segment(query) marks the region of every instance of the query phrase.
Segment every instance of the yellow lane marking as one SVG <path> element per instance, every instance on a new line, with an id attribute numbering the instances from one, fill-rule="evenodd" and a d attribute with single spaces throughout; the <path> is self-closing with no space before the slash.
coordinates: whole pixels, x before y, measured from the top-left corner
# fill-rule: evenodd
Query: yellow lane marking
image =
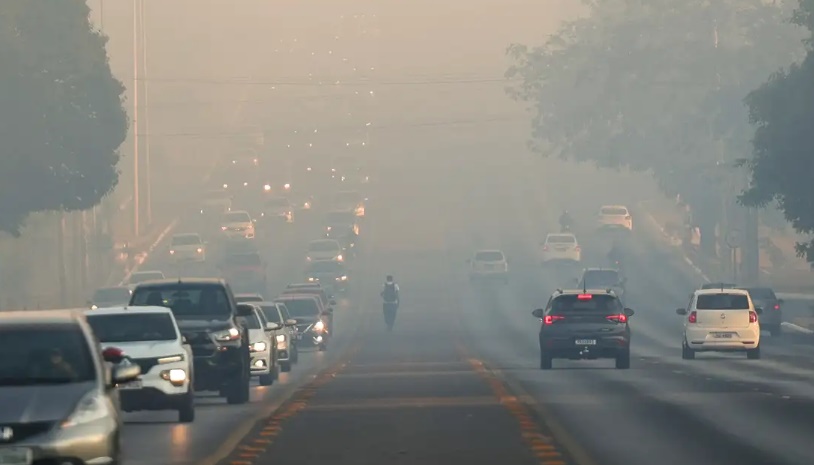
<path id="1" fill-rule="evenodd" d="M 444 371 L 403 371 L 399 372 L 393 371 L 370 373 L 345 373 L 337 375 L 337 379 L 348 379 L 371 378 L 386 378 L 409 377 L 422 377 L 455 376 L 469 375 L 476 376 L 478 375 L 470 369 L 466 370 Z"/>
<path id="2" fill-rule="evenodd" d="M 492 396 L 473 396 L 471 397 L 443 397 L 385 398 L 357 399 L 350 399 L 335 403 L 321 403 L 311 404 L 307 407 L 307 411 L 325 411 L 348 410 L 379 409 L 422 408 L 454 407 L 469 406 L 501 406 L 500 402 Z"/>

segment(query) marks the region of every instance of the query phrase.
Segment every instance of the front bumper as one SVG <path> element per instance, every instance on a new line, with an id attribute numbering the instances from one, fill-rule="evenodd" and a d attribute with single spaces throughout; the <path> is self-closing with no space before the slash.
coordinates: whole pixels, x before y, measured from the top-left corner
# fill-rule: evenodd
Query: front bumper
<path id="1" fill-rule="evenodd" d="M 269 351 L 263 351 L 259 352 L 251 352 L 251 376 L 257 376 L 270 374 L 273 361 L 271 359 Z"/>
<path id="2" fill-rule="evenodd" d="M 136 390 L 125 390 L 120 392 L 121 405 L 123 410 L 128 412 L 135 411 L 173 410 L 181 408 L 185 403 L 188 395 L 192 395 L 185 388 L 183 392 L 175 393 L 169 393 L 154 387 L 146 387 Z"/>
<path id="3" fill-rule="evenodd" d="M 599 229 L 617 229 L 617 230 L 621 229 L 625 230 L 632 231 L 632 222 L 628 222 L 618 221 L 620 222 L 612 221 L 603 221 L 599 223 Z"/>
<path id="4" fill-rule="evenodd" d="M 0 458 L 14 450 L 22 451 L 26 456 L 29 452 L 34 465 L 44 465 L 68 463 L 93 464 L 113 463 L 121 458 L 116 456 L 117 437 L 120 433 L 119 426 L 113 418 L 109 417 L 90 423 L 63 429 L 56 425 L 49 430 L 23 438 L 17 442 L 6 443 L 0 449 Z M 15 463 L 9 460 L 5 463 Z"/>
<path id="5" fill-rule="evenodd" d="M 199 253 L 195 251 L 176 251 L 170 255 L 174 261 L 179 262 L 200 262 L 205 260 L 205 252 Z"/>
<path id="6" fill-rule="evenodd" d="M 196 355 L 193 360 L 194 366 L 194 384 L 197 391 L 211 391 L 218 390 L 241 377 L 246 360 L 244 360 L 245 353 L 245 349 L 239 347 L 221 346 L 220 350 L 207 348 L 206 355 Z M 197 347 L 193 347 L 194 352 Z"/>
<path id="7" fill-rule="evenodd" d="M 542 256 L 542 263 L 555 262 L 581 262 L 581 253 L 576 253 L 572 252 L 568 253 L 558 253 L 555 252 L 551 253 L 544 253 Z"/>
<path id="8" fill-rule="evenodd" d="M 228 240 L 240 240 L 253 239 L 255 238 L 255 234 L 254 230 L 236 231 L 227 230 L 222 232 L 223 237 Z"/>

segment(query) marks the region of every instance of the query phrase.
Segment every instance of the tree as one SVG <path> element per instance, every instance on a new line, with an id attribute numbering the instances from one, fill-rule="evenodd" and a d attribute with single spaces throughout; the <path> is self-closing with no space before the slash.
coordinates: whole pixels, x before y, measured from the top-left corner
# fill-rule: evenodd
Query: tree
<path id="1" fill-rule="evenodd" d="M 814 100 L 814 0 L 801 0 L 793 19 L 793 23 L 807 28 L 810 33 L 806 42 L 810 50 L 803 61 L 775 74 L 765 83 L 749 94 L 746 100 L 750 113 L 750 121 L 756 125 L 752 157 L 745 162 L 751 171 L 751 184 L 739 199 L 748 206 L 762 206 L 776 201 L 786 218 L 798 232 L 814 234 L 814 182 L 811 177 L 814 172 L 814 108 L 812 104 Z M 798 255 L 806 257 L 809 263 L 814 263 L 814 240 L 797 245 Z"/>
<path id="2" fill-rule="evenodd" d="M 82 210 L 96 205 L 118 182 L 118 148 L 126 137 L 128 122 L 122 104 L 124 87 L 111 73 L 105 48 L 106 38 L 92 28 L 89 19 L 90 11 L 84 0 L 4 0 L 0 5 L 0 142 L 0 230 L 18 235 L 27 216 L 33 212 Z"/>
<path id="3" fill-rule="evenodd" d="M 544 154 L 582 161 L 591 161 L 604 168 L 627 168 L 654 173 L 666 194 L 680 194 L 693 208 L 702 233 L 702 249 L 715 254 L 714 227 L 721 216 L 722 200 L 727 198 L 733 162 L 748 150 L 750 127 L 742 98 L 790 56 L 798 39 L 783 20 L 784 8 L 759 0 L 656 0 L 644 3 L 637 0 L 585 0 L 590 15 L 567 23 L 541 46 L 533 49 L 517 44 L 508 49 L 515 63 L 506 74 L 519 82 L 508 91 L 513 98 L 529 103 L 533 114 L 532 147 Z M 735 188 L 728 197 L 734 200 Z"/>

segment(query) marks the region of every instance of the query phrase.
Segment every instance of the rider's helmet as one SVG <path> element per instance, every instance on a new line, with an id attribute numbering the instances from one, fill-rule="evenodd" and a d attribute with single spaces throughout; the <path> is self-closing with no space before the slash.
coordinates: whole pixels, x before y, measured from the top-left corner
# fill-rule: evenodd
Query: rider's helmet
<path id="1" fill-rule="evenodd" d="M 386 277 L 386 281 L 387 283 L 391 283 L 394 282 L 394 279 L 392 275 L 387 275 Z"/>

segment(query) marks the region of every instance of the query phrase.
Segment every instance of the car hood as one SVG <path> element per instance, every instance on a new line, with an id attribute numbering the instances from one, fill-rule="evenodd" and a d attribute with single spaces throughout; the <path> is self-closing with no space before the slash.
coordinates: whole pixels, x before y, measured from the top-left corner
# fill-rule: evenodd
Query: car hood
<path id="1" fill-rule="evenodd" d="M 268 338 L 264 330 L 260 329 L 249 329 L 249 337 L 250 343 L 260 342 L 261 341 L 266 341 Z"/>
<path id="2" fill-rule="evenodd" d="M 180 251 L 197 251 L 198 248 L 204 248 L 203 244 L 189 244 L 185 245 L 181 245 L 171 246 L 170 248 L 171 250 Z"/>
<path id="3" fill-rule="evenodd" d="M 56 421 L 64 420 L 71 414 L 81 399 L 85 395 L 95 387 L 93 382 L 31 386 L 0 386 L 0 425 L 5 424 Z"/>
<path id="4" fill-rule="evenodd" d="M 344 273 L 328 272 L 313 272 L 306 274 L 306 278 L 314 278 L 319 281 L 334 281 L 335 279 L 344 275 Z"/>
<path id="5" fill-rule="evenodd" d="M 334 251 L 309 251 L 308 254 L 309 257 L 319 259 L 332 259 L 337 256 L 343 253 L 341 250 L 336 250 Z"/>
<path id="6" fill-rule="evenodd" d="M 247 228 L 253 226 L 253 223 L 249 222 L 236 222 L 232 223 L 223 223 L 222 226 L 224 227 L 231 228 L 242 227 Z"/>
<path id="7" fill-rule="evenodd" d="M 134 358 L 146 358 L 166 356 L 177 355 L 184 352 L 178 341 L 139 341 L 137 342 L 105 342 L 101 343 L 101 347 L 115 347 L 121 349 L 125 355 Z"/>
<path id="8" fill-rule="evenodd" d="M 227 320 L 196 319 L 189 318 L 191 319 L 178 319 L 177 322 L 179 329 L 183 332 L 212 331 L 222 330 L 230 328 L 233 325 Z"/>
<path id="9" fill-rule="evenodd" d="M 129 304 L 129 299 L 127 300 L 110 300 L 94 301 L 92 304 L 100 308 L 115 307 L 120 306 L 124 306 Z"/>

